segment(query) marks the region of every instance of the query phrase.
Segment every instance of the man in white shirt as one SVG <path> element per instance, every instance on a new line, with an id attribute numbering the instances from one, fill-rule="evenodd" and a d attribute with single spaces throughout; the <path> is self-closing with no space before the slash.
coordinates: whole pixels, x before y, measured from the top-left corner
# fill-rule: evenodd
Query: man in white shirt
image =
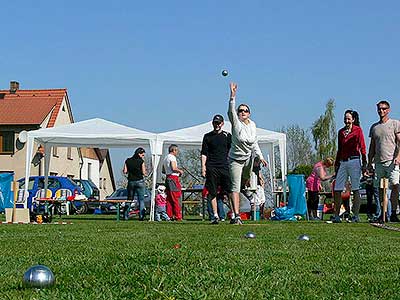
<path id="1" fill-rule="evenodd" d="M 164 159 L 162 170 L 163 173 L 166 174 L 166 186 L 167 200 L 166 207 L 167 213 L 170 218 L 174 220 L 181 221 L 182 219 L 181 209 L 179 201 L 182 194 L 181 189 L 181 185 L 179 180 L 179 176 L 183 175 L 183 170 L 179 169 L 177 165 L 177 161 L 176 157 L 178 153 L 178 145 L 173 144 L 168 147 L 169 153 Z"/>

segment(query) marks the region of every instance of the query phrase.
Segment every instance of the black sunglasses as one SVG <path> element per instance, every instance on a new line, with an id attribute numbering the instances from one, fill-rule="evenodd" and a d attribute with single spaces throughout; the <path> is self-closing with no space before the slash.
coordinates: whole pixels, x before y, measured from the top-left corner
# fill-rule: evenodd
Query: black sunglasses
<path id="1" fill-rule="evenodd" d="M 239 108 L 238 113 L 246 112 L 244 113 L 249 113 L 249 110 L 245 109 L 240 109 Z"/>
<path id="2" fill-rule="evenodd" d="M 378 111 L 382 110 L 386 110 L 390 108 L 388 107 L 378 107 L 377 111 L 378 109 Z"/>

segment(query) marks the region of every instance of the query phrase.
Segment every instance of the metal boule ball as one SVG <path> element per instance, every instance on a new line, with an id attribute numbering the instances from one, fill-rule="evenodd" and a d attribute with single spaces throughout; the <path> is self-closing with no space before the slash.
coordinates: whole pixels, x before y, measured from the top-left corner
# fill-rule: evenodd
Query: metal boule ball
<path id="1" fill-rule="evenodd" d="M 47 266 L 41 265 L 37 265 L 30 267 L 24 274 L 23 279 L 23 283 L 24 287 L 35 288 L 44 288 L 53 286 L 55 282 L 55 277 L 52 271 Z"/>
<path id="2" fill-rule="evenodd" d="M 228 71 L 227 70 L 223 70 L 222 72 L 222 76 L 225 76 L 223 77 L 228 76 Z"/>
<path id="3" fill-rule="evenodd" d="M 250 238 L 251 239 L 256 237 L 255 233 L 251 232 L 247 232 L 245 235 L 245 238 L 249 239 Z"/>
<path id="4" fill-rule="evenodd" d="M 308 235 L 304 234 L 302 236 L 301 234 L 298 238 L 298 240 L 307 241 L 311 240 L 310 239 L 310 237 Z"/>

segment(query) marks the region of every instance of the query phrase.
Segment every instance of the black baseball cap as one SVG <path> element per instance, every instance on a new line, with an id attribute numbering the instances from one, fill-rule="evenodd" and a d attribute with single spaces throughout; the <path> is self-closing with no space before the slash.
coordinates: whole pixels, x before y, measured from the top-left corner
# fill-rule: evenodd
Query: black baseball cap
<path id="1" fill-rule="evenodd" d="M 217 115 L 214 116 L 212 122 L 220 123 L 224 122 L 224 119 L 222 115 L 217 114 Z"/>

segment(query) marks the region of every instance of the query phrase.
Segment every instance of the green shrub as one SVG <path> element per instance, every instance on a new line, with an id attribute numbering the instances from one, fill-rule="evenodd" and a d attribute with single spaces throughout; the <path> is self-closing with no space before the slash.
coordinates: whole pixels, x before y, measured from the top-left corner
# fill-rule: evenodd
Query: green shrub
<path id="1" fill-rule="evenodd" d="M 306 178 L 310 175 L 313 169 L 313 166 L 311 165 L 298 165 L 297 167 L 290 172 L 288 173 L 291 174 L 303 174 L 305 177 Z"/>

